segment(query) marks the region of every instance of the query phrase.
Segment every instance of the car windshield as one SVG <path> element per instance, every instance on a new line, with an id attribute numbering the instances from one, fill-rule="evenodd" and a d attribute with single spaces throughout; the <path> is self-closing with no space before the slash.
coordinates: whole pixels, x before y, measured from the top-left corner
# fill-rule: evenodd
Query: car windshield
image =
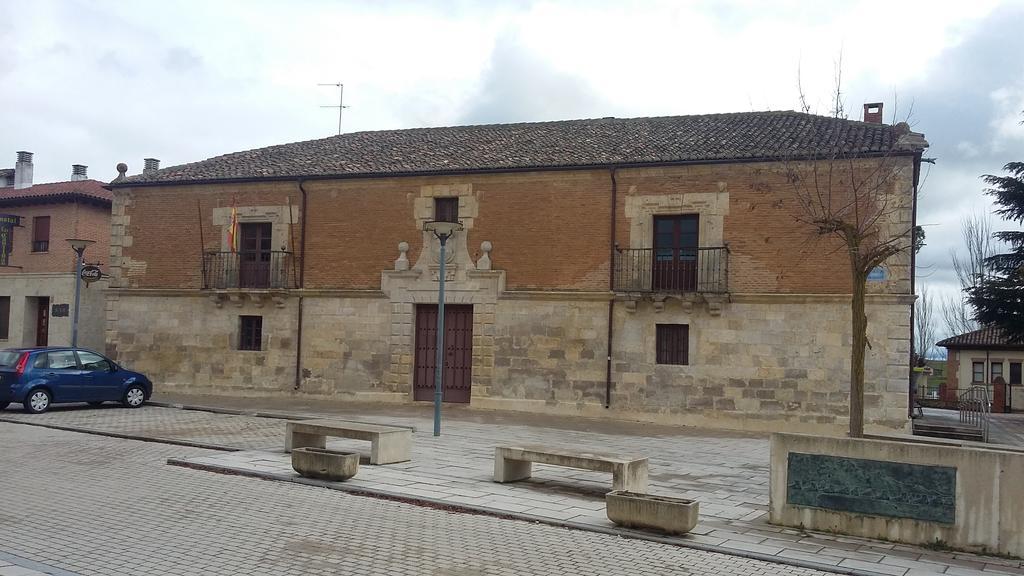
<path id="1" fill-rule="evenodd" d="M 21 354 L 20 352 L 13 350 L 0 350 L 0 367 L 13 367 L 17 362 Z"/>

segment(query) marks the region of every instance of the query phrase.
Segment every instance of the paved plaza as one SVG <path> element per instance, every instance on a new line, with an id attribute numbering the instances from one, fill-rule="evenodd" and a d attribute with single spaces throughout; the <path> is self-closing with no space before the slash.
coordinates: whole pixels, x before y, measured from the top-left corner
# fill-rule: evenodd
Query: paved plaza
<path id="1" fill-rule="evenodd" d="M 464 514 L 294 484 L 203 472 L 165 465 L 167 458 L 197 458 L 211 454 L 208 450 L 128 440 L 0 422 L 0 441 L 6 448 L 0 478 L 8 497 L 0 508 L 0 576 L 73 575 L 316 575 L 320 574 L 457 576 L 594 574 L 599 575 L 814 575 L 813 571 L 669 545 L 482 515 Z"/>
<path id="2" fill-rule="evenodd" d="M 610 487 L 610 475 L 537 465 L 532 480 L 509 484 L 492 483 L 494 446 L 502 444 L 542 444 L 650 457 L 651 493 L 699 500 L 701 520 L 694 533 L 677 540 L 681 544 L 786 562 L 811 563 L 827 569 L 892 575 L 1024 573 L 1018 560 L 949 553 L 890 543 L 779 528 L 767 523 L 768 485 L 768 443 L 765 435 L 758 435 L 576 419 L 548 419 L 532 416 L 451 409 L 441 438 L 431 436 L 429 413 L 420 407 L 363 407 L 357 413 L 340 406 L 308 406 L 278 401 L 223 402 L 254 414 L 271 406 L 303 416 L 332 416 L 415 428 L 412 462 L 381 466 L 361 466 L 358 476 L 336 487 L 541 520 L 597 530 L 618 531 L 605 517 L 603 495 Z M 0 414 L 2 419 L 229 447 L 233 452 L 162 446 L 171 462 L 225 472 L 250 474 L 294 482 L 298 480 L 283 449 L 285 423 L 283 419 L 158 407 L 128 410 L 113 407 L 98 409 L 64 409 L 41 415 L 26 415 L 9 410 Z M 331 447 L 366 450 L 369 444 L 342 440 L 330 442 Z M 175 473 L 187 473 L 197 478 L 217 475 L 178 467 Z M 281 483 L 308 491 L 311 487 Z"/>

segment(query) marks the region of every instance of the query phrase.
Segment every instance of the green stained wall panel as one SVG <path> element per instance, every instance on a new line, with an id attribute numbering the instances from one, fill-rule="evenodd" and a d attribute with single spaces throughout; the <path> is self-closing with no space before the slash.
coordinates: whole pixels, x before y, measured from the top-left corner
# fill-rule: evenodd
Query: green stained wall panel
<path id="1" fill-rule="evenodd" d="M 806 506 L 858 514 L 906 518 L 949 524 L 955 523 L 956 485 L 956 468 L 790 452 L 788 462 L 787 501 L 790 505 Z"/>

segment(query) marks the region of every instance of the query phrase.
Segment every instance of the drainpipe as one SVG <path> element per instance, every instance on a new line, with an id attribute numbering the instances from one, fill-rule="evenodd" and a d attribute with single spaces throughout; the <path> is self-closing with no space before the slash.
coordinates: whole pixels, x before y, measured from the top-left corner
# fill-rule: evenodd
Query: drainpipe
<path id="1" fill-rule="evenodd" d="M 914 361 L 916 337 L 915 323 L 916 305 L 916 239 L 918 192 L 922 155 L 919 151 L 914 157 L 913 169 L 912 216 L 911 228 L 910 271 L 911 294 L 915 296 L 914 303 L 911 304 L 910 317 L 910 361 L 908 394 L 909 398 L 908 405 L 908 418 L 913 419 L 916 400 L 916 376 L 914 370 Z M 925 351 L 915 351 L 920 354 Z"/>
<path id="2" fill-rule="evenodd" d="M 299 292 L 297 307 L 296 358 L 294 380 L 294 390 L 298 390 L 301 385 L 301 361 L 303 326 L 303 312 L 304 298 L 302 294 L 304 287 L 304 275 L 306 264 L 305 254 L 306 250 L 307 208 L 308 203 L 307 192 L 304 187 L 304 179 L 299 178 L 297 183 L 302 199 L 302 205 L 300 211 L 300 241 L 298 283 Z"/>
<path id="3" fill-rule="evenodd" d="M 611 186 L 610 235 L 609 288 L 611 295 L 608 306 L 607 346 L 605 408 L 610 408 L 610 404 L 612 380 L 613 321 L 615 300 L 614 296 L 615 282 L 616 231 L 617 185 L 616 175 L 617 167 L 612 167 L 610 171 Z"/>

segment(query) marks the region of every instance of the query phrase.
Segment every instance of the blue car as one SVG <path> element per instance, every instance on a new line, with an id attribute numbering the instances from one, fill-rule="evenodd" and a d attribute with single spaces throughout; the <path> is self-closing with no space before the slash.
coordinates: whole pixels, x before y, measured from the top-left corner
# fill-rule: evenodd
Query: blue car
<path id="1" fill-rule="evenodd" d="M 54 403 L 86 402 L 92 405 L 99 405 L 106 401 L 117 401 L 130 408 L 139 408 L 152 394 L 152 383 L 144 375 L 124 369 L 111 360 L 91 350 L 58 347 L 38 347 L 0 350 L 0 411 L 13 402 L 22 404 L 26 412 L 43 413 Z"/>

